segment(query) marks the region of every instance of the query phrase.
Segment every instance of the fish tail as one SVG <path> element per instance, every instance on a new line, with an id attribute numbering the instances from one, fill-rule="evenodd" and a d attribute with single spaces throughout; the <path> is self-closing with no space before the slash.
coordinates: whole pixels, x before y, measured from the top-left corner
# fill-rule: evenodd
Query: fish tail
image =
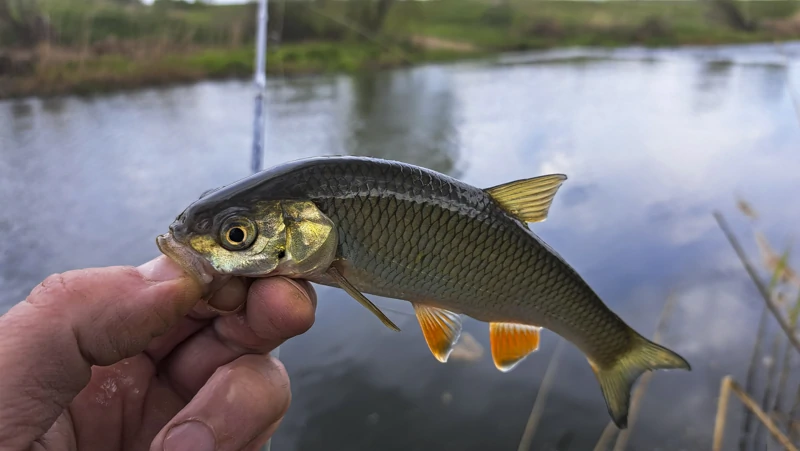
<path id="1" fill-rule="evenodd" d="M 600 366 L 589 360 L 601 387 L 609 413 L 618 428 L 623 429 L 627 427 L 628 415 L 632 386 L 644 372 L 659 369 L 678 369 L 691 370 L 690 364 L 682 357 L 674 352 L 639 335 L 634 332 L 634 343 L 631 349 L 610 366 Z"/>

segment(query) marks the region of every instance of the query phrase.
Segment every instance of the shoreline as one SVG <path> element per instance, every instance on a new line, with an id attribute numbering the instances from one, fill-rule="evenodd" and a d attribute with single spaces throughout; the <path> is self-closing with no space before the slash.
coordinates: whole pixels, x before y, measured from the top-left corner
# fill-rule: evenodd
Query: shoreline
<path id="1" fill-rule="evenodd" d="M 165 54 L 152 61 L 126 61 L 121 55 L 111 55 L 85 60 L 82 67 L 76 67 L 73 61 L 45 66 L 26 76 L 0 78 L 0 101 L 30 97 L 48 98 L 69 95 L 84 96 L 98 94 L 130 91 L 138 89 L 177 86 L 216 80 L 246 80 L 252 78 L 254 67 L 254 51 L 250 49 L 205 49 L 187 54 Z M 638 43 L 599 46 L 579 45 L 547 46 L 486 51 L 478 48 L 455 50 L 451 49 L 421 50 L 404 54 L 378 53 L 386 50 L 373 45 L 361 45 L 361 53 L 374 56 L 367 58 L 355 58 L 350 61 L 331 61 L 324 58 L 299 60 L 292 56 L 306 46 L 305 53 L 314 53 L 319 44 L 289 44 L 268 53 L 267 75 L 285 77 L 327 74 L 354 74 L 369 70 L 384 70 L 433 64 L 465 62 L 498 57 L 504 54 L 582 49 L 591 50 L 609 50 L 629 48 L 672 49 L 699 47 L 720 47 L 742 45 L 768 45 L 777 41 L 755 39 L 731 42 L 710 42 L 704 40 L 676 45 L 649 45 Z M 113 66 L 126 66 L 122 72 Z M 342 53 L 351 53 L 351 46 Z"/>

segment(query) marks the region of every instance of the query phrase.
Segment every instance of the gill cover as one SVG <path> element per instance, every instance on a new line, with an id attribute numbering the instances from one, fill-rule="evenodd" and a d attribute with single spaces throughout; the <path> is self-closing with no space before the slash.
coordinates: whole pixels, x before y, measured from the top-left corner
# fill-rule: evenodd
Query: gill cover
<path id="1" fill-rule="evenodd" d="M 285 227 L 284 246 L 284 251 L 277 268 L 273 274 L 291 276 L 309 276 L 324 273 L 329 267 L 335 258 L 338 241 L 336 230 L 333 222 L 326 216 L 311 202 L 281 202 L 283 222 Z"/>

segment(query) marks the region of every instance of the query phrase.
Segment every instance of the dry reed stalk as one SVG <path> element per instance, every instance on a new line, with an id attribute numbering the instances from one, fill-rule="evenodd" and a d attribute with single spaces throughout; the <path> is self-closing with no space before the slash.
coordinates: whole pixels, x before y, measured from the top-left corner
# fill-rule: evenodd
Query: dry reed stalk
<path id="1" fill-rule="evenodd" d="M 788 380 L 789 373 L 791 369 L 791 347 L 787 344 L 785 348 L 781 367 L 782 367 L 775 399 L 771 410 L 776 413 L 781 413 L 783 409 L 783 400 Z"/>
<path id="2" fill-rule="evenodd" d="M 560 355 L 564 340 L 559 338 L 558 342 L 549 362 L 542 382 L 539 389 L 530 415 L 518 447 L 518 451 L 525 451 L 529 450 L 539 422 L 542 416 L 547 397 L 554 381 Z"/>
<path id="3" fill-rule="evenodd" d="M 613 422 L 609 422 L 604 429 L 593 450 L 594 451 L 604 451 L 608 449 L 608 446 L 615 437 L 615 433 L 619 432 L 619 429 L 615 426 Z"/>
<path id="4" fill-rule="evenodd" d="M 733 380 L 732 376 L 729 375 L 724 377 L 721 383 L 720 395 L 715 423 L 712 451 L 722 451 L 723 437 L 725 426 L 728 400 L 731 391 L 737 395 L 741 402 L 758 417 L 761 422 L 770 432 L 777 441 L 788 451 L 799 451 L 780 430 L 773 421 L 743 389 Z"/>
<path id="5" fill-rule="evenodd" d="M 800 278 L 790 265 L 788 265 L 788 259 L 791 248 L 791 243 L 781 257 L 773 250 L 766 238 L 762 233 L 756 231 L 756 241 L 765 266 L 768 270 L 773 271 L 774 276 L 772 285 L 772 289 L 778 281 L 790 284 L 800 289 Z"/>
<path id="6" fill-rule="evenodd" d="M 769 408 L 770 400 L 772 396 L 774 381 L 777 375 L 777 361 L 781 339 L 781 334 L 776 334 L 773 341 L 770 357 L 772 362 L 768 370 L 767 379 L 767 383 L 761 402 L 761 408 L 765 411 Z M 758 423 L 754 432 L 754 447 L 759 448 L 762 423 Z M 768 440 L 767 436 L 764 440 Z"/>
<path id="7" fill-rule="evenodd" d="M 766 268 L 773 272 L 768 291 L 772 295 L 780 282 L 791 284 L 800 287 L 800 279 L 788 264 L 791 246 L 780 256 L 774 251 L 765 236 L 761 232 L 756 232 L 755 237 L 762 259 Z M 764 397 L 764 410 L 770 410 L 775 415 L 781 416 L 783 398 L 788 382 L 788 378 L 791 367 L 792 350 L 788 343 L 784 349 L 779 380 L 771 410 L 768 407 L 772 391 L 775 373 L 778 369 L 777 365 L 770 368 L 770 373 Z M 800 309 L 800 297 L 789 314 L 789 322 L 792 330 L 797 332 L 797 314 Z M 740 445 L 746 443 L 747 435 L 747 429 L 751 415 L 747 410 L 745 417 L 744 433 L 742 437 Z M 752 393 L 750 381 L 751 371 L 754 367 L 755 355 L 748 372 L 748 380 L 744 389 L 748 393 Z M 777 335 L 773 350 L 773 360 L 777 363 L 776 347 L 781 335 Z M 774 302 L 779 305 L 783 306 L 784 302 L 780 297 L 779 291 Z M 757 429 L 754 439 L 757 445 L 759 432 Z M 745 201 L 739 200 L 748 207 L 742 211 L 751 209 Z M 787 424 L 791 424 L 791 420 L 787 415 Z M 757 339 L 756 350 L 760 347 Z M 761 328 L 759 328 L 759 337 L 760 339 Z"/>
<path id="8" fill-rule="evenodd" d="M 723 439 L 726 421 L 727 420 L 728 400 L 730 396 L 731 376 L 725 376 L 721 382 L 720 387 L 720 393 L 718 401 L 718 406 L 716 414 L 712 447 L 712 451 L 722 451 Z"/>
<path id="9" fill-rule="evenodd" d="M 763 283 L 749 261 L 740 244 L 730 230 L 723 216 L 718 212 L 713 213 L 720 227 L 734 249 L 761 295 L 767 307 L 773 315 L 794 348 L 800 353 L 800 341 L 778 308 L 772 300 L 768 289 Z"/>
<path id="10" fill-rule="evenodd" d="M 788 420 L 791 427 L 789 429 L 790 436 L 793 441 L 797 440 L 800 429 L 793 426 L 795 423 L 794 419 L 797 415 L 798 410 L 800 410 L 800 385 L 798 385 L 794 401 L 788 415 Z M 800 314 L 800 293 L 798 293 L 798 299 L 793 310 L 790 314 L 795 324 L 798 322 L 798 314 Z"/>
<path id="11" fill-rule="evenodd" d="M 784 396 L 788 382 L 789 374 L 791 370 L 792 358 L 791 347 L 787 344 L 784 351 L 781 374 L 779 383 L 774 404 L 773 403 L 772 411 L 776 413 L 782 413 L 783 409 L 783 402 Z M 794 330 L 797 330 L 797 315 L 790 313 L 790 323 Z M 791 312 L 796 312 L 800 307 L 800 293 L 798 299 Z M 787 425 L 791 425 L 791 416 L 787 416 Z M 791 436 L 791 429 L 790 431 L 790 438 Z"/>
<path id="12" fill-rule="evenodd" d="M 784 307 L 785 301 L 775 289 L 781 281 L 790 282 L 786 277 L 788 265 L 789 249 L 780 257 L 773 251 L 763 234 L 756 232 L 756 238 L 767 268 L 773 272 L 768 288 L 771 297 L 776 306 Z M 778 376 L 777 372 L 778 368 L 777 364 L 781 335 L 777 334 L 774 338 L 771 355 L 771 365 L 768 370 L 767 383 L 762 399 L 762 408 L 767 412 L 772 396 L 775 378 Z M 761 432 L 761 423 L 756 425 L 753 437 L 753 445 L 755 449 L 759 447 Z M 784 355 L 784 366 L 791 355 L 791 348 L 787 343 Z M 793 331 L 796 330 L 796 317 L 790 315 L 790 325 Z M 752 393 L 751 389 L 746 385 L 745 392 Z M 778 404 L 777 396 L 773 404 Z M 751 416 L 747 410 L 746 418 Z M 742 441 L 747 438 L 744 434 Z"/>
<path id="13" fill-rule="evenodd" d="M 796 423 L 794 419 L 797 415 L 798 410 L 800 410 L 800 385 L 798 385 L 796 392 L 795 399 L 792 407 L 789 413 L 789 423 L 791 424 Z M 797 432 L 800 432 L 800 428 L 796 424 L 795 427 L 790 428 L 790 435 L 793 441 L 796 440 L 798 435 Z"/>
<path id="14" fill-rule="evenodd" d="M 766 329 L 768 314 L 768 310 L 766 306 L 762 309 L 756 339 L 746 377 L 745 388 L 747 392 L 752 392 L 758 366 L 759 356 Z M 741 433 L 739 441 L 739 445 L 740 451 L 745 451 L 747 448 L 747 442 L 750 435 L 750 428 L 752 420 L 752 413 L 748 410 L 746 410 L 742 420 Z"/>

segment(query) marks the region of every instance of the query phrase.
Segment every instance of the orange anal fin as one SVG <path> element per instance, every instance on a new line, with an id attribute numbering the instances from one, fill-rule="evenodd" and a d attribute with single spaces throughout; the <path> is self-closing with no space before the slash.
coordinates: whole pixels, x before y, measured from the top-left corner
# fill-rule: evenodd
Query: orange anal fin
<path id="1" fill-rule="evenodd" d="M 446 362 L 456 343 L 461 334 L 462 326 L 461 320 L 458 314 L 444 309 L 414 303 L 413 305 L 425 339 L 434 357 L 441 362 Z"/>
<path id="2" fill-rule="evenodd" d="M 528 355 L 538 349 L 540 341 L 540 335 L 541 327 L 510 323 L 491 322 L 490 325 L 490 339 L 492 355 L 495 365 L 500 371 L 507 372 L 511 370 L 516 366 Z"/>

